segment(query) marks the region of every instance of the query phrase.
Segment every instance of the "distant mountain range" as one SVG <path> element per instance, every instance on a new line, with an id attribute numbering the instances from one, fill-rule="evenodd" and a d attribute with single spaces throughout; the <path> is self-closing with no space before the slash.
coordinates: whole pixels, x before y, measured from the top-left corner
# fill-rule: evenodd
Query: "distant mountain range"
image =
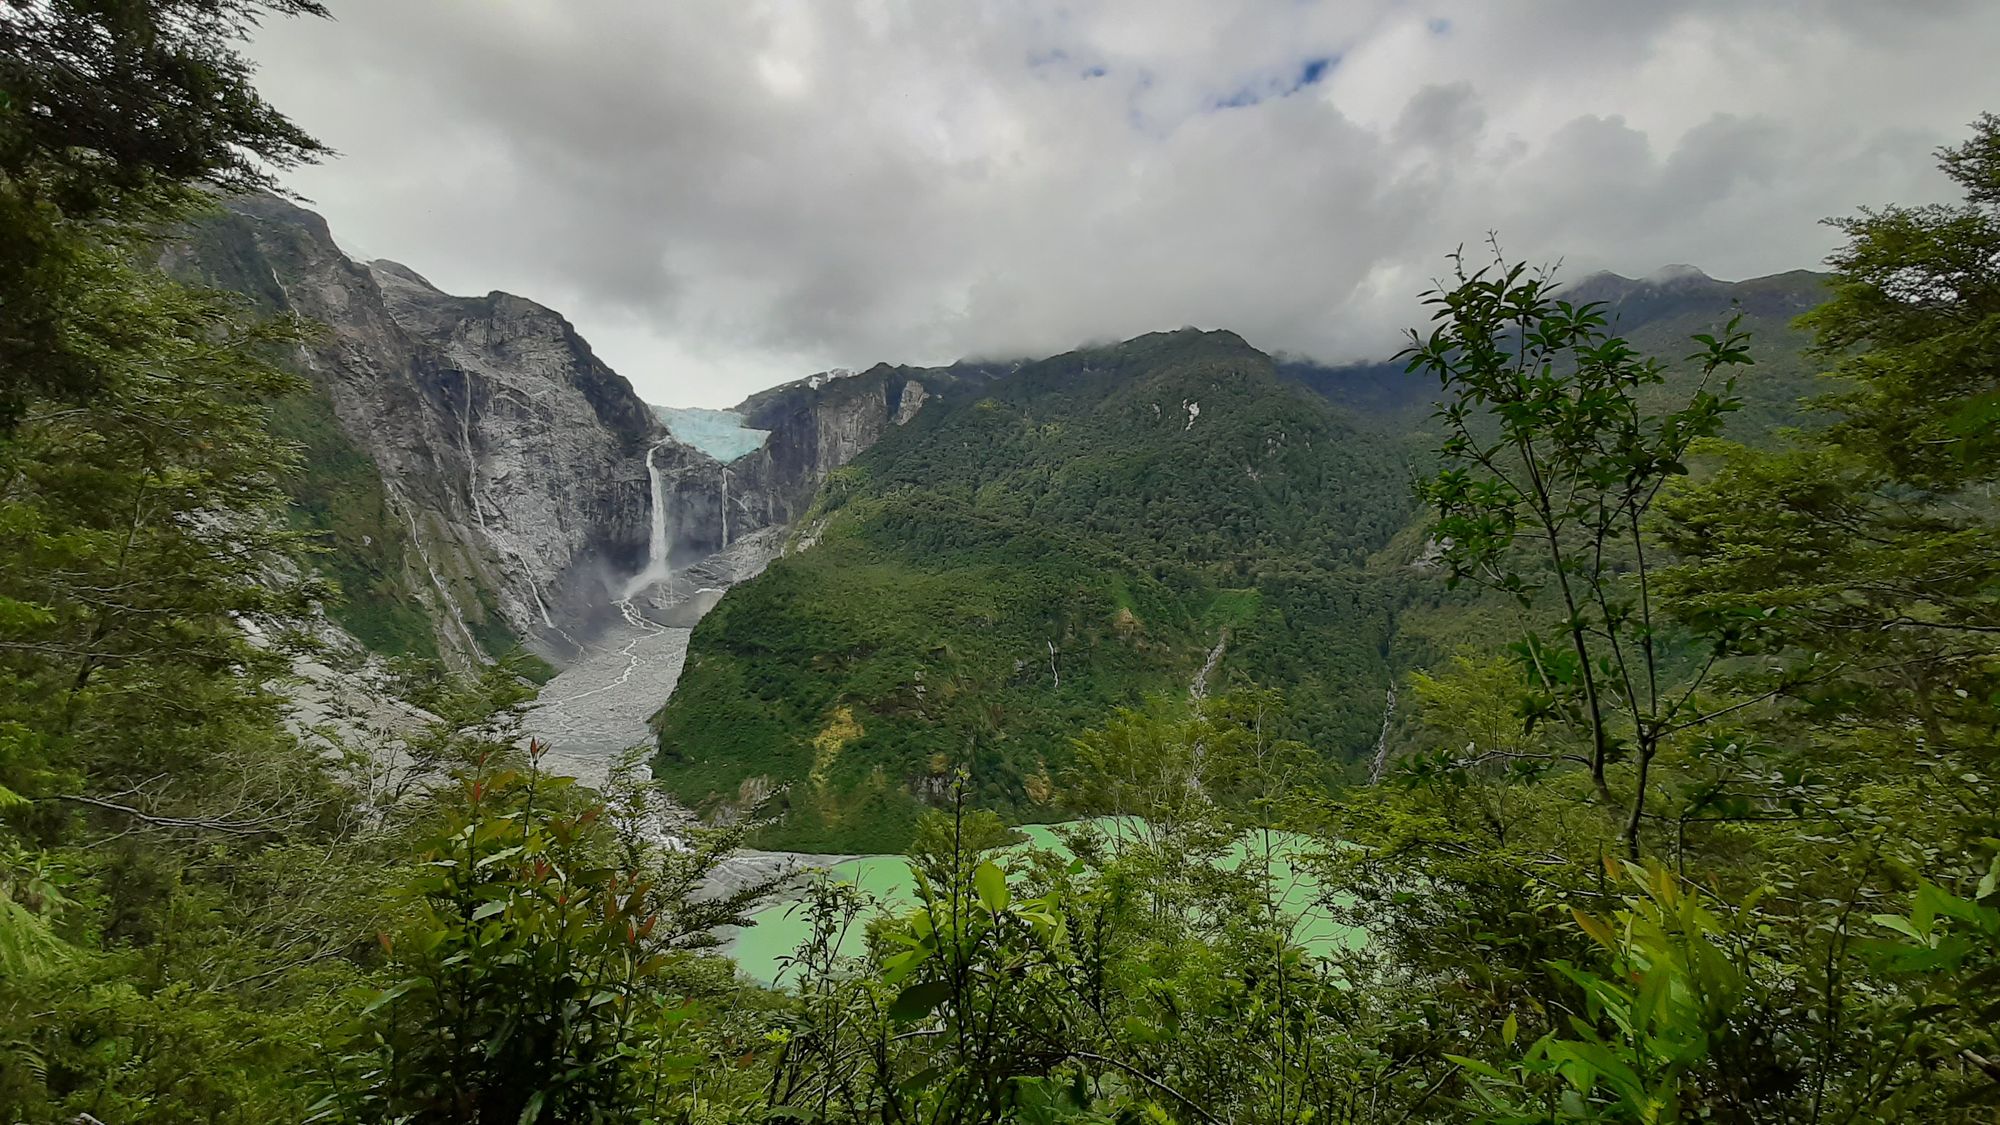
<path id="1" fill-rule="evenodd" d="M 1264 354 L 1231 332 L 1182 330 L 1032 361 L 818 374 L 760 393 L 727 412 L 651 408 L 553 311 L 509 294 L 451 297 L 399 264 L 348 260 L 317 216 L 272 197 L 239 198 L 168 252 L 168 268 L 327 325 L 295 362 L 314 390 L 281 408 L 276 425 L 304 447 L 308 464 L 292 485 L 299 525 L 321 535 L 325 567 L 346 591 L 331 617 L 376 651 L 436 654 L 468 664 L 522 645 L 562 665 L 651 567 L 689 578 L 645 593 L 641 613 L 699 615 L 679 687 L 658 716 L 657 775 L 688 805 L 776 817 L 763 843 L 824 851 L 895 850 L 962 769 L 978 802 L 1020 820 L 1069 814 L 1070 739 L 1117 708 L 1189 693 L 1255 685 L 1281 692 L 1269 732 L 1311 745 L 1331 781 L 1352 774 L 1385 734 L 1389 685 L 1490 626 L 1480 609 L 1413 568 L 1425 547 L 1410 485 L 1424 463 L 1433 386 L 1391 361 L 1335 366 Z M 1569 298 L 1604 302 L 1615 327 L 1652 355 L 1685 356 L 1689 337 L 1740 313 L 1756 352 L 1735 434 L 1752 439 L 1797 420 L 1797 401 L 1817 386 L 1791 319 L 1819 301 L 1824 278 L 1806 270 L 1729 284 L 1677 265 L 1637 280 L 1599 273 L 1575 281 Z M 729 593 L 681 605 L 692 589 Z"/>

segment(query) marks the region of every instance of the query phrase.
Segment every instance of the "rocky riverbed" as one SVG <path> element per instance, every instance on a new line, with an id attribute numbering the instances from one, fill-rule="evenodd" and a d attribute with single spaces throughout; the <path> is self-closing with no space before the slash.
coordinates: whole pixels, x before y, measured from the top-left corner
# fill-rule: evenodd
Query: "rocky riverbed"
<path id="1" fill-rule="evenodd" d="M 612 764 L 629 748 L 650 747 L 653 737 L 646 720 L 672 692 L 683 665 L 690 629 L 658 624 L 641 609 L 628 606 L 620 621 L 583 645 L 581 655 L 543 687 L 537 705 L 524 717 L 524 732 L 548 745 L 545 767 L 553 772 L 574 776 L 587 785 L 601 786 Z"/>

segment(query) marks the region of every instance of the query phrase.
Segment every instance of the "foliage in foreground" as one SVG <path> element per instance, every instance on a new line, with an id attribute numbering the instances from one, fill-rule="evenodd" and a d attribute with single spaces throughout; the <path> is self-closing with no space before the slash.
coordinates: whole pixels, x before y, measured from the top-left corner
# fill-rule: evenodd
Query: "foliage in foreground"
<path id="1" fill-rule="evenodd" d="M 1445 378 L 1448 466 L 1432 487 L 1460 572 L 1487 576 L 1570 655 L 1538 642 L 1468 654 L 1416 681 L 1424 749 L 1371 789 L 1329 795 L 1321 755 L 1267 696 L 1196 697 L 1164 714 L 1125 712 L 1062 748 L 1083 773 L 1061 780 L 1084 801 L 1144 819 L 1115 838 L 1073 832 L 1068 854 L 1000 849 L 1005 827 L 963 800 L 916 827 L 917 902 L 882 912 L 839 883 L 810 889 L 811 933 L 776 990 L 741 983 L 707 945 L 766 888 L 711 890 L 734 834 L 663 847 L 653 793 L 627 780 L 596 796 L 540 774 L 507 718 L 532 690 L 504 663 L 470 681 L 413 673 L 403 686 L 439 719 L 388 754 L 330 754 L 280 723 L 274 644 L 314 598 L 281 515 L 268 413 L 292 384 L 261 360 L 293 327 L 260 324 L 133 266 L 149 225 L 195 202 L 195 182 L 257 183 L 255 163 L 311 156 L 315 146 L 257 100 L 227 42 L 257 11 L 316 12 L 312 3 L 163 0 L 143 5 L 39 4 L 4 22 L 10 97 L 0 104 L 0 300 L 10 311 L 0 396 L 0 908 L 0 1108 L 14 1120 L 131 1122 L 408 1121 L 1356 1122 L 1991 1121 L 2000 1095 L 2000 650 L 2000 540 L 1992 498 L 2000 380 L 2000 118 L 1943 156 L 1963 205 L 1870 212 L 1850 222 L 1834 300 L 1810 317 L 1843 381 L 1821 428 L 1791 447 L 1753 451 L 1708 443 L 1727 396 L 1659 412 L 1654 373 L 1596 318 L 1507 267 L 1439 294 L 1448 324 L 1417 356 Z M 1315 907 L 1367 928 L 1359 946 L 1310 935 L 1286 881 L 1303 868 Z M 1210 529 L 1147 560 L 1230 575 Z M 1131 514 L 1066 505 L 1097 492 L 1054 490 L 1059 510 L 1083 523 Z M 1727 331 L 1702 344 L 1711 371 L 1737 364 Z M 1207 589 L 1232 616 L 1263 604 L 1232 587 Z M 1708 456 L 1713 473 L 1667 486 Z"/>

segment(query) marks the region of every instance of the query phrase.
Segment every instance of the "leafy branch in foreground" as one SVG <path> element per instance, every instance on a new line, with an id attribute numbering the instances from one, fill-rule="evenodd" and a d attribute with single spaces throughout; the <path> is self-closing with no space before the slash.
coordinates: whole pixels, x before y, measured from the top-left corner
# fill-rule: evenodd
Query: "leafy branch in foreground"
<path id="1" fill-rule="evenodd" d="M 1608 331 L 1604 305 L 1560 300 L 1552 279 L 1498 258 L 1492 265 L 1468 273 L 1462 255 L 1454 256 L 1454 283 L 1427 296 L 1437 326 L 1426 336 L 1413 329 L 1404 353 L 1409 371 L 1435 374 L 1446 396 L 1434 415 L 1445 427 L 1440 470 L 1421 490 L 1438 515 L 1433 532 L 1454 583 L 1468 580 L 1510 596 L 1528 610 L 1552 592 L 1563 642 L 1552 645 L 1532 632 L 1514 649 L 1533 685 L 1521 708 L 1528 727 L 1559 725 L 1584 731 L 1589 779 L 1606 807 L 1618 805 L 1607 770 L 1629 759 L 1634 767 L 1623 839 L 1628 856 L 1638 857 L 1651 767 L 1667 736 L 1698 721 L 1694 697 L 1703 675 L 1681 684 L 1671 678 L 1648 553 L 1647 517 L 1667 481 L 1685 474 L 1691 443 L 1718 432 L 1726 415 L 1740 406 L 1730 369 L 1752 362 L 1735 319 L 1717 336 L 1697 336 L 1699 381 L 1685 405 L 1660 415 L 1647 412 L 1646 395 L 1665 381 L 1666 368 Z M 1728 651 L 1726 633 L 1709 637 L 1710 663 Z"/>
<path id="2" fill-rule="evenodd" d="M 699 988 L 701 961 L 688 955 L 712 946 L 715 926 L 747 924 L 743 914 L 772 889 L 767 879 L 712 897 L 697 892 L 738 837 L 700 838 L 684 849 L 663 847 L 643 834 L 657 824 L 657 792 L 626 772 L 613 780 L 608 804 L 579 793 L 573 779 L 540 773 L 541 745 L 532 744 L 524 770 L 500 754 L 450 778 L 436 794 L 436 823 L 403 887 L 413 909 L 401 931 L 381 938 L 392 961 L 389 979 L 361 1003 L 347 1050 L 331 1062 L 316 1121 L 516 1122 L 669 1119 L 686 1106 L 699 1065 L 713 1087 L 732 1056 L 711 1033 L 713 982 Z"/>

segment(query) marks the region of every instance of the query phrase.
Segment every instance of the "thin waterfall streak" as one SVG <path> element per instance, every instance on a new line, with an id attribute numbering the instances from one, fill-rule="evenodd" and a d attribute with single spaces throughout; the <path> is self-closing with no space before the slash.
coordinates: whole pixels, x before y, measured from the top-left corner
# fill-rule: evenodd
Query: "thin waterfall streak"
<path id="1" fill-rule="evenodd" d="M 1388 765 L 1390 729 L 1396 711 L 1397 697 L 1395 683 L 1392 677 L 1386 693 L 1385 708 L 1381 730 L 1371 764 L 1369 785 L 1379 784 Z"/>
<path id="2" fill-rule="evenodd" d="M 473 390 L 471 377 L 468 373 L 464 378 L 465 389 L 463 406 L 460 412 L 461 445 L 467 464 L 467 479 L 468 501 L 476 521 L 482 530 L 486 530 L 487 526 L 479 495 L 477 462 L 473 447 L 471 434 Z"/>
<path id="3" fill-rule="evenodd" d="M 522 561 L 524 566 L 523 574 L 536 606 L 545 627 L 553 628 L 555 627 L 546 603 L 542 597 L 538 586 L 535 582 L 533 576 L 525 571 L 525 560 L 520 560 L 517 554 L 517 561 Z"/>

